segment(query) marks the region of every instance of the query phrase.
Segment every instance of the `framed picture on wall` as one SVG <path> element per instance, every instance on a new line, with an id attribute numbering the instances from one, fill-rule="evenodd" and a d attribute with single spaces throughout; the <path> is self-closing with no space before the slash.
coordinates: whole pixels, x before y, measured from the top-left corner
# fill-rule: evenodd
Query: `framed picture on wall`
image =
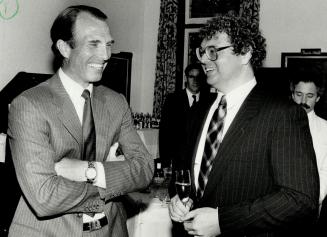
<path id="1" fill-rule="evenodd" d="M 327 93 L 326 89 L 327 83 L 327 53 L 291 53 L 286 52 L 281 54 L 281 64 L 282 68 L 287 68 L 290 73 L 294 70 L 305 70 L 317 74 L 321 77 L 323 84 L 324 92 L 320 99 L 315 108 L 317 114 L 323 118 L 327 119 Z"/>
<path id="2" fill-rule="evenodd" d="M 196 54 L 196 48 L 199 47 L 200 47 L 201 39 L 200 41 L 199 34 L 200 28 L 186 28 L 184 34 L 184 55 L 183 60 L 184 58 L 183 67 L 183 72 L 187 65 L 191 64 L 189 63 L 194 63 L 198 61 Z"/>
<path id="3" fill-rule="evenodd" d="M 185 0 L 185 24 L 205 24 L 207 20 L 215 16 L 216 14 L 221 13 L 226 13 L 230 11 L 232 11 L 238 13 L 240 8 L 240 0 Z"/>

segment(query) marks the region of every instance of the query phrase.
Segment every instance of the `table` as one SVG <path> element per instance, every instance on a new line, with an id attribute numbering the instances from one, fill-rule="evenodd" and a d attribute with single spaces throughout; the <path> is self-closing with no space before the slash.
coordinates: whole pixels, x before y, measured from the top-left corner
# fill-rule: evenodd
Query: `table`
<path id="1" fill-rule="evenodd" d="M 159 129 L 156 129 L 147 128 L 138 130 L 137 131 L 142 141 L 145 145 L 147 149 L 154 159 L 159 158 Z"/>
<path id="2" fill-rule="evenodd" d="M 133 193 L 129 194 L 129 198 L 137 203 L 139 207 L 139 212 L 135 215 L 129 218 L 127 222 L 128 231 L 130 237 L 172 237 L 172 223 L 169 214 L 167 201 L 168 200 L 164 198 L 168 196 L 167 188 L 160 187 L 155 190 L 152 188 L 150 193 Z"/>

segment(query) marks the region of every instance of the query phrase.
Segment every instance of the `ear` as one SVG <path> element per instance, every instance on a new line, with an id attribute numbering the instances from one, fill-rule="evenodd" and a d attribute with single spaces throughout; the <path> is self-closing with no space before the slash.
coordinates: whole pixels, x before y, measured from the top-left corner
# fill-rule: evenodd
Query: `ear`
<path id="1" fill-rule="evenodd" d="M 316 103 L 320 100 L 320 96 L 319 95 L 316 99 Z"/>
<path id="2" fill-rule="evenodd" d="M 291 94 L 293 100 L 295 100 L 295 96 L 293 91 Z"/>
<path id="3" fill-rule="evenodd" d="M 252 57 L 252 48 L 250 45 L 247 49 L 247 50 L 248 51 L 243 54 L 241 54 L 242 58 L 242 62 L 244 65 L 249 64 Z"/>
<path id="4" fill-rule="evenodd" d="M 56 44 L 57 48 L 61 54 L 64 58 L 69 58 L 71 52 L 71 48 L 69 44 L 62 40 L 58 40 Z"/>

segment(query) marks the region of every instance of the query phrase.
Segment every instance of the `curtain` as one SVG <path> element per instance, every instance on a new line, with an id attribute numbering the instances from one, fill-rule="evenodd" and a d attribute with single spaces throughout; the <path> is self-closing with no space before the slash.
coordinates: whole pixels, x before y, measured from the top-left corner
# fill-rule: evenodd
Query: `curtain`
<path id="1" fill-rule="evenodd" d="M 160 15 L 158 37 L 157 55 L 156 70 L 156 75 L 154 89 L 154 94 L 153 113 L 156 117 L 160 117 L 161 111 L 164 101 L 167 94 L 172 92 L 175 90 L 176 74 L 176 68 L 177 60 L 176 62 L 177 42 L 177 25 L 178 7 L 177 0 L 162 0 L 160 8 Z"/>
<path id="2" fill-rule="evenodd" d="M 154 92 L 153 113 L 156 117 L 160 117 L 161 113 L 161 109 L 164 103 L 167 94 L 175 91 L 177 62 L 176 58 L 177 46 L 177 28 L 178 6 L 178 0 L 163 0 L 161 1 L 158 39 L 156 73 Z M 240 15 L 248 18 L 259 27 L 259 22 L 260 0 L 240 0 Z M 182 14 L 181 17 L 185 17 Z"/>

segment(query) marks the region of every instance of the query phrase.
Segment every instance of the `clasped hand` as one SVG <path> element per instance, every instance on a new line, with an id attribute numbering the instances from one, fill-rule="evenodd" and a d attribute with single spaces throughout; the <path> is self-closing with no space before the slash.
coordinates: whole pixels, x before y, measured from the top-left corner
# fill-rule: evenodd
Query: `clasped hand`
<path id="1" fill-rule="evenodd" d="M 218 210 L 213 208 L 206 207 L 197 209 L 190 211 L 193 204 L 192 198 L 184 205 L 179 198 L 177 194 L 171 199 L 171 203 L 169 205 L 169 212 L 171 219 L 177 222 L 183 222 L 184 228 L 190 235 L 197 236 L 212 237 L 217 236 L 221 234 L 220 229 L 218 215 Z"/>

